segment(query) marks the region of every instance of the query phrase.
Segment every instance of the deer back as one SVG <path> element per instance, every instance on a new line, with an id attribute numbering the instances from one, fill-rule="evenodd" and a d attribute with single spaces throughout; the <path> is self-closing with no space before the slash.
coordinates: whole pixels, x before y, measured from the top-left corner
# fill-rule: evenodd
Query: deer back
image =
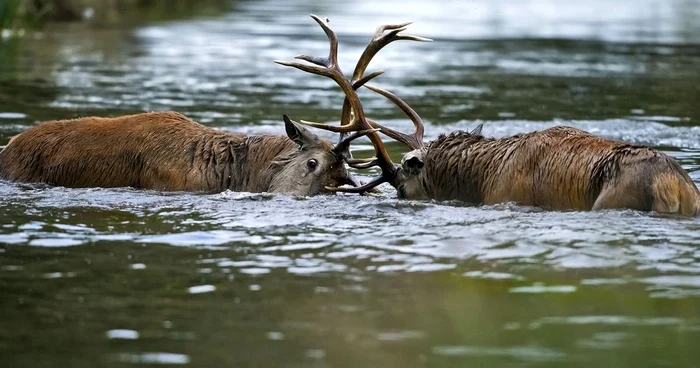
<path id="1" fill-rule="evenodd" d="M 636 194 L 624 205 L 616 207 L 651 209 L 655 194 L 652 189 L 656 180 L 664 175 L 672 175 L 697 190 L 685 171 L 669 156 L 650 148 L 601 138 L 571 127 L 555 127 L 546 130 L 500 139 L 491 139 L 478 135 L 461 132 L 443 136 L 430 143 L 425 152 L 425 166 L 420 174 L 420 182 L 428 197 L 438 199 L 457 199 L 479 204 L 491 204 L 511 201 L 523 204 L 558 209 L 575 209 L 588 210 L 593 208 L 602 191 L 610 187 L 625 186 L 627 191 Z"/>
<path id="2" fill-rule="evenodd" d="M 343 167 L 330 169 L 333 159 L 329 159 L 331 143 L 319 139 L 307 132 L 306 140 L 315 143 L 304 146 L 283 135 L 252 136 L 223 132 L 201 125 L 178 113 L 172 112 L 154 112 L 111 118 L 93 117 L 42 123 L 18 135 L 0 154 L 0 178 L 19 182 L 40 182 L 69 187 L 129 187 L 163 190 L 205 191 L 214 192 L 228 189 L 255 192 L 269 191 L 273 183 L 283 191 L 304 194 L 317 194 L 327 182 L 342 181 L 347 174 Z M 299 178 L 307 174 L 305 162 L 297 162 L 309 155 L 323 157 L 324 174 L 314 179 L 323 181 L 314 187 L 290 174 L 282 176 L 293 182 L 285 186 L 279 185 L 280 173 L 289 171 L 288 166 L 296 166 Z"/>

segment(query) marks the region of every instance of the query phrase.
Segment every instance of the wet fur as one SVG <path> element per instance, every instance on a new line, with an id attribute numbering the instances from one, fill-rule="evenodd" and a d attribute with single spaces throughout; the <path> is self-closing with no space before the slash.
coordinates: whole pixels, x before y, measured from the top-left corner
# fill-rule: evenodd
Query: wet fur
<path id="1" fill-rule="evenodd" d="M 688 175 L 673 158 L 651 148 L 601 138 L 575 128 L 560 126 L 537 132 L 496 139 L 460 132 L 441 136 L 423 149 L 424 167 L 414 177 L 417 188 L 400 188 L 411 196 L 433 198 L 439 200 L 455 199 L 475 204 L 492 204 L 510 202 L 553 209 L 593 210 L 611 208 L 623 208 L 698 216 L 700 209 L 700 193 Z"/>
<path id="2" fill-rule="evenodd" d="M 272 191 L 295 192 L 306 195 L 323 190 L 323 185 L 330 185 L 346 175 L 343 165 L 335 165 L 323 177 L 330 177 L 327 181 L 315 184 L 315 188 L 298 188 L 280 183 L 297 180 L 290 175 L 282 177 L 282 173 L 302 155 L 308 154 L 285 135 L 251 135 L 227 133 L 204 126 L 176 112 L 153 112 L 112 118 L 90 117 L 72 120 L 53 121 L 40 124 L 14 137 L 0 154 L 0 179 L 23 182 L 40 182 L 69 187 L 129 187 L 173 191 L 195 191 L 218 192 L 225 190 L 256 192 Z M 319 139 L 318 147 L 308 148 L 319 151 L 319 155 L 331 156 L 332 143 Z"/>

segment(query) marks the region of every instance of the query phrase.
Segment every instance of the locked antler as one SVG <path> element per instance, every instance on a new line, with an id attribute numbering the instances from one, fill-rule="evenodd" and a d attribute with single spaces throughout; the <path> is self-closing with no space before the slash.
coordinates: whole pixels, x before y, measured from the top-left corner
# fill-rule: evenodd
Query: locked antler
<path id="1" fill-rule="evenodd" d="M 402 40 L 408 40 L 422 42 L 428 42 L 432 39 L 412 35 L 400 34 L 413 22 L 407 22 L 394 25 L 384 25 L 377 27 L 375 34 L 358 61 L 354 70 L 352 80 L 353 88 L 356 90 L 363 85 L 369 89 L 382 95 L 394 103 L 404 111 L 414 123 L 415 129 L 413 135 L 408 135 L 394 130 L 384 126 L 370 119 L 367 119 L 373 127 L 381 129 L 381 132 L 389 137 L 405 144 L 412 149 L 416 149 L 423 146 L 423 141 L 424 127 L 423 122 L 419 115 L 404 101 L 390 92 L 378 87 L 365 84 L 369 81 L 384 72 L 383 70 L 377 71 L 364 76 L 364 74 L 369 64 L 378 51 L 393 41 Z M 350 120 L 351 113 L 349 99 L 344 100 L 341 116 L 341 126 Z M 386 30 L 391 32 L 385 34 Z"/>
<path id="2" fill-rule="evenodd" d="M 335 126 L 303 121 L 304 124 L 321 129 L 342 133 L 357 132 L 350 137 L 342 139 L 336 147 L 339 151 L 344 146 L 349 146 L 350 141 L 364 135 L 368 136 L 373 145 L 376 152 L 376 158 L 369 160 L 346 160 L 351 167 L 366 167 L 379 166 L 383 174 L 369 183 L 355 188 L 327 188 L 331 190 L 360 193 L 367 191 L 383 183 L 393 180 L 396 176 L 396 168 L 377 133 L 377 129 L 368 121 L 352 82 L 343 75 L 337 60 L 338 44 L 337 36 L 324 20 L 315 15 L 311 14 L 312 18 L 320 25 L 328 37 L 330 45 L 329 54 L 327 58 L 314 57 L 305 55 L 300 55 L 295 58 L 303 60 L 315 65 L 310 65 L 298 62 L 274 61 L 285 66 L 290 66 L 310 73 L 328 77 L 335 81 L 343 91 L 353 114 L 346 113 L 353 116 L 345 120 L 341 126 Z M 375 72 L 361 79 L 363 84 L 382 73 Z M 375 50 L 367 60 L 366 64 L 376 52 Z"/>
<path id="3" fill-rule="evenodd" d="M 391 101 L 404 111 L 414 124 L 414 130 L 412 134 L 406 134 L 384 126 L 369 118 L 366 118 L 372 127 L 380 129 L 383 134 L 406 145 L 412 150 L 423 147 L 424 124 L 418 113 L 399 97 L 388 91 L 379 87 L 367 84 L 370 80 L 382 74 L 383 70 L 376 71 L 366 75 L 364 74 L 373 57 L 384 47 L 393 41 L 406 40 L 428 42 L 432 39 L 412 35 L 402 34 L 412 22 L 407 22 L 399 24 L 378 26 L 370 43 L 366 47 L 355 67 L 352 79 L 352 87 L 356 90 L 364 85 L 369 89 L 382 95 Z M 344 101 L 341 116 L 341 126 L 350 124 L 352 112 L 350 100 L 346 97 Z M 350 166 L 357 168 L 367 168 L 367 160 L 353 160 L 347 151 L 345 155 Z M 306 121 L 302 122 L 319 128 L 319 124 Z M 344 138 L 345 133 L 341 132 L 341 142 Z M 334 47 L 337 53 L 337 41 Z"/>

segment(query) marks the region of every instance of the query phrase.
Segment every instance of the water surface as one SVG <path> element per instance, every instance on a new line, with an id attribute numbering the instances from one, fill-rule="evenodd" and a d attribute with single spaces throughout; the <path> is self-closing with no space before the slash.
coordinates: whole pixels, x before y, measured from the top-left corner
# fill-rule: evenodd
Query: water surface
<path id="1" fill-rule="evenodd" d="M 7 366 L 131 366 L 140 364 L 206 366 L 609 366 L 695 366 L 700 338 L 700 224 L 698 220 L 627 211 L 553 212 L 511 204 L 473 208 L 457 202 L 400 201 L 388 185 L 378 196 L 335 195 L 309 198 L 228 192 L 213 195 L 115 189 L 71 189 L 0 182 L 0 355 Z M 432 4 L 416 1 L 304 2 L 233 2 L 229 13 L 125 28 L 54 25 L 35 35 L 0 43 L 0 144 L 39 121 L 91 115 L 112 116 L 151 110 L 177 110 L 209 126 L 235 132 L 283 134 L 281 114 L 297 119 L 337 122 L 342 96 L 332 82 L 273 64 L 272 59 L 290 59 L 299 53 L 322 55 L 328 50 L 324 35 L 307 14 L 327 15 L 340 36 L 340 63 L 348 73 L 378 24 L 412 20 L 411 33 L 436 39 L 431 43 L 397 43 L 389 46 L 374 59 L 370 69 L 387 69 L 376 83 L 404 97 L 426 119 L 426 138 L 484 123 L 484 134 L 499 137 L 565 124 L 611 138 L 653 146 L 677 158 L 695 181 L 700 184 L 700 1 L 639 1 L 448 1 Z M 412 124 L 388 102 L 364 90 L 361 95 L 368 115 L 407 132 Z M 368 142 L 357 144 L 357 155 L 372 154 Z M 389 144 L 397 161 L 405 148 Z"/>

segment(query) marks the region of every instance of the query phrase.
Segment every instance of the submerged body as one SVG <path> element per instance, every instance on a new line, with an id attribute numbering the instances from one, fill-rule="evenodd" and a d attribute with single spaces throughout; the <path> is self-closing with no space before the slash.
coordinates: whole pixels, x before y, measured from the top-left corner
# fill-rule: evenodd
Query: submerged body
<path id="1" fill-rule="evenodd" d="M 0 155 L 0 179 L 22 182 L 39 182 L 68 187 L 129 187 L 173 191 L 195 191 L 218 192 L 226 190 L 257 192 L 284 192 L 302 195 L 312 195 L 324 191 L 325 186 L 343 184 L 348 176 L 343 163 L 331 153 L 333 146 L 329 141 L 320 139 L 294 123 L 287 123 L 287 135 L 251 135 L 227 133 L 204 126 L 176 112 L 153 112 L 112 118 L 90 117 L 72 120 L 53 121 L 42 123 L 14 137 Z M 317 163 L 312 170 L 309 163 L 312 159 Z"/>
<path id="2" fill-rule="evenodd" d="M 651 148 L 605 139 L 574 128 L 560 126 L 541 131 L 499 139 L 486 138 L 478 134 L 459 132 L 441 136 L 424 147 L 406 155 L 403 166 L 392 183 L 398 190 L 400 196 L 408 198 L 445 200 L 454 199 L 474 204 L 492 204 L 509 202 L 552 209 L 596 210 L 613 208 L 697 215 L 700 211 L 700 193 L 688 175 L 673 158 Z"/>

